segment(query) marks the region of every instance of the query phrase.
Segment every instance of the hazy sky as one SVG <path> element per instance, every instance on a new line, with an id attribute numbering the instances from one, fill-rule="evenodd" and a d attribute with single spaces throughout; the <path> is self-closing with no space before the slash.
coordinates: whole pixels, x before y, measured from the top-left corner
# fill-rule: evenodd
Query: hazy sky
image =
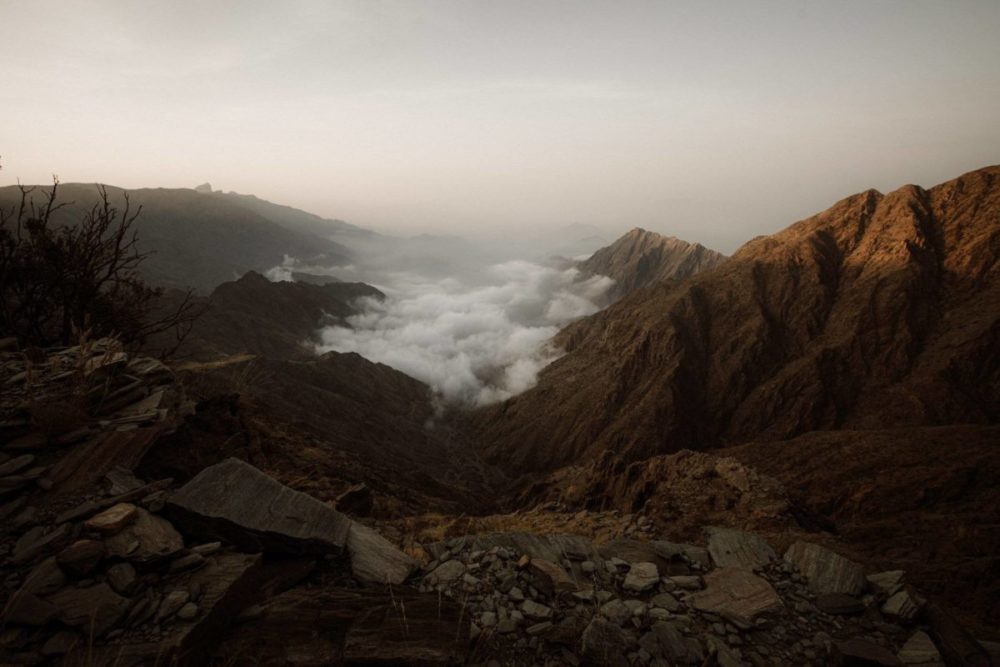
<path id="1" fill-rule="evenodd" d="M 513 233 L 572 223 L 593 224 L 614 232 L 639 225 L 707 243 L 727 252 L 754 234 L 771 232 L 866 187 L 890 190 L 909 181 L 930 185 L 1000 159 L 1000 2 L 902 0 L 750 2 L 545 2 L 541 1 L 359 2 L 0 1 L 0 183 L 45 181 L 54 172 L 65 181 L 99 181 L 124 186 L 190 187 L 204 181 L 390 232 Z"/>

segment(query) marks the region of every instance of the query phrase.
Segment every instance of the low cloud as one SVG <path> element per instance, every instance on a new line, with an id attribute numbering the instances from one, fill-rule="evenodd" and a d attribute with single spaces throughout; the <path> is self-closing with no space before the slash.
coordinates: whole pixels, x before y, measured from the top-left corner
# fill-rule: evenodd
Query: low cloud
<path id="1" fill-rule="evenodd" d="M 549 341 L 564 324 L 599 310 L 613 281 L 605 276 L 582 277 L 575 268 L 556 268 L 518 259 L 493 265 L 474 283 L 453 278 L 429 279 L 415 273 L 386 274 L 377 286 L 388 296 L 384 301 L 365 300 L 363 313 L 348 319 L 348 326 L 330 326 L 321 331 L 319 351 L 355 352 L 373 361 L 384 363 L 428 384 L 444 402 L 479 406 L 503 400 L 534 386 L 539 371 L 562 354 Z"/>

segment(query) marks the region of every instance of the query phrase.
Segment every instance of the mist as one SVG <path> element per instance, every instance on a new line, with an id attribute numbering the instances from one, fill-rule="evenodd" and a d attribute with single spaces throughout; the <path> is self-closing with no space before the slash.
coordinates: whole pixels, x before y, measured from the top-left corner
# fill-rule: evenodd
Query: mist
<path id="1" fill-rule="evenodd" d="M 431 277 L 415 272 L 385 272 L 376 286 L 386 294 L 385 300 L 366 299 L 358 304 L 364 312 L 348 319 L 347 326 L 332 326 L 322 329 L 317 352 L 355 352 L 370 360 L 390 366 L 429 385 L 440 403 L 479 406 L 501 401 L 534 386 L 539 371 L 562 354 L 550 341 L 562 326 L 578 318 L 597 312 L 606 302 L 604 297 L 614 281 L 604 276 L 583 276 L 572 266 L 545 265 L 527 260 L 513 260 L 485 267 L 475 277 Z"/>

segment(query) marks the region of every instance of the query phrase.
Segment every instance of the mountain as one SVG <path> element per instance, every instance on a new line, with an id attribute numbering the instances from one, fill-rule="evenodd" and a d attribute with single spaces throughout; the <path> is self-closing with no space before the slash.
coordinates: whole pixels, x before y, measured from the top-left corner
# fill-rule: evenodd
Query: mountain
<path id="1" fill-rule="evenodd" d="M 489 459 L 511 472 L 544 471 L 593 459 L 611 449 L 628 461 L 685 449 L 704 449 L 757 440 L 782 440 L 815 430 L 996 422 L 1000 410 L 1000 167 L 989 167 L 927 190 L 909 185 L 887 195 L 871 190 L 846 198 L 825 211 L 772 236 L 753 239 L 722 265 L 677 284 L 662 283 L 634 292 L 606 310 L 567 327 L 555 339 L 568 353 L 543 371 L 535 388 L 478 414 L 476 432 Z"/>
<path id="2" fill-rule="evenodd" d="M 237 280 L 220 284 L 209 297 L 200 299 L 196 306 L 204 311 L 194 323 L 189 335 L 177 352 L 180 358 L 193 358 L 205 361 L 228 355 L 241 354 L 267 355 L 278 358 L 312 357 L 313 351 L 306 346 L 322 325 L 329 324 L 342 324 L 346 318 L 360 312 L 359 299 L 366 298 L 383 299 L 384 295 L 374 287 L 363 283 L 332 282 L 320 285 L 304 281 L 288 282 L 273 282 L 251 270 Z M 169 348 L 171 343 L 169 334 L 153 342 L 158 347 Z M 167 306 L 172 305 L 180 294 L 168 295 Z"/>
<path id="3" fill-rule="evenodd" d="M 266 202 L 186 189 L 141 189 L 129 190 L 108 186 L 111 203 L 122 210 L 126 192 L 134 209 L 141 205 L 142 211 L 136 222 L 140 250 L 152 253 L 142 264 L 142 270 L 147 279 L 156 284 L 173 287 L 192 287 L 204 293 L 251 270 L 262 272 L 283 262 L 286 255 L 328 265 L 349 263 L 353 255 L 345 246 L 309 231 L 306 226 L 297 224 L 296 220 L 309 214 Z M 68 203 L 53 216 L 54 224 L 74 224 L 100 199 L 96 184 L 60 183 L 58 201 Z M 17 204 L 20 194 L 15 186 L 0 187 L 0 206 L 9 207 Z M 34 193 L 37 202 L 48 188 L 39 186 Z"/>
<path id="4" fill-rule="evenodd" d="M 600 274 L 614 278 L 616 283 L 609 296 L 617 299 L 634 290 L 671 279 L 683 279 L 716 266 L 725 260 L 725 256 L 696 243 L 692 244 L 672 237 L 667 237 L 635 227 L 612 244 L 596 251 L 592 256 L 578 264 L 578 268 L 589 274 Z"/>
<path id="5" fill-rule="evenodd" d="M 251 195 L 217 191 L 210 193 L 214 197 L 247 209 L 290 230 L 331 240 L 338 236 L 367 238 L 377 236 L 375 233 L 338 219 L 329 219 L 288 206 L 274 203 Z"/>

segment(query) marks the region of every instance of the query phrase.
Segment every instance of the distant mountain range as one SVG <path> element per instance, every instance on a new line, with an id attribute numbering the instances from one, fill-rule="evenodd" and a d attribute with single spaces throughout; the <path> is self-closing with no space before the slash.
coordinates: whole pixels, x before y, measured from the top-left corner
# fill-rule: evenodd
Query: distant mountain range
<path id="1" fill-rule="evenodd" d="M 857 194 L 777 234 L 751 240 L 730 259 L 681 283 L 658 282 L 636 291 L 604 311 L 566 327 L 555 340 L 569 352 L 542 372 L 537 387 L 481 413 L 479 435 L 491 459 L 511 472 L 544 471 L 593 459 L 610 450 L 632 460 L 686 448 L 703 449 L 758 439 L 786 439 L 812 430 L 993 422 L 1000 418 L 1000 167 L 973 172 L 928 190 L 911 185 L 886 195 L 873 190 Z M 658 273 L 644 265 L 648 236 L 637 229 L 587 262 L 596 269 L 616 273 L 625 285 L 642 284 Z M 702 253 L 711 262 L 722 258 Z"/>
<path id="2" fill-rule="evenodd" d="M 198 192 L 193 189 L 125 189 L 107 186 L 112 203 L 122 209 L 126 191 L 133 207 L 143 206 L 136 225 L 141 250 L 153 253 L 142 265 L 142 271 L 152 283 L 174 287 L 192 287 L 205 294 L 221 283 L 235 279 L 249 271 L 262 272 L 283 262 L 285 255 L 327 265 L 348 264 L 354 256 L 353 251 L 331 238 L 336 234 L 364 236 L 370 233 L 342 222 L 325 220 L 302 211 L 244 195 Z M 57 212 L 53 219 L 56 224 L 73 224 L 98 201 L 98 190 L 95 184 L 64 183 L 59 185 L 58 201 L 70 204 Z M 0 206 L 14 206 L 20 195 L 15 186 L 0 187 Z M 38 187 L 33 195 L 39 202 L 48 188 Z"/>

